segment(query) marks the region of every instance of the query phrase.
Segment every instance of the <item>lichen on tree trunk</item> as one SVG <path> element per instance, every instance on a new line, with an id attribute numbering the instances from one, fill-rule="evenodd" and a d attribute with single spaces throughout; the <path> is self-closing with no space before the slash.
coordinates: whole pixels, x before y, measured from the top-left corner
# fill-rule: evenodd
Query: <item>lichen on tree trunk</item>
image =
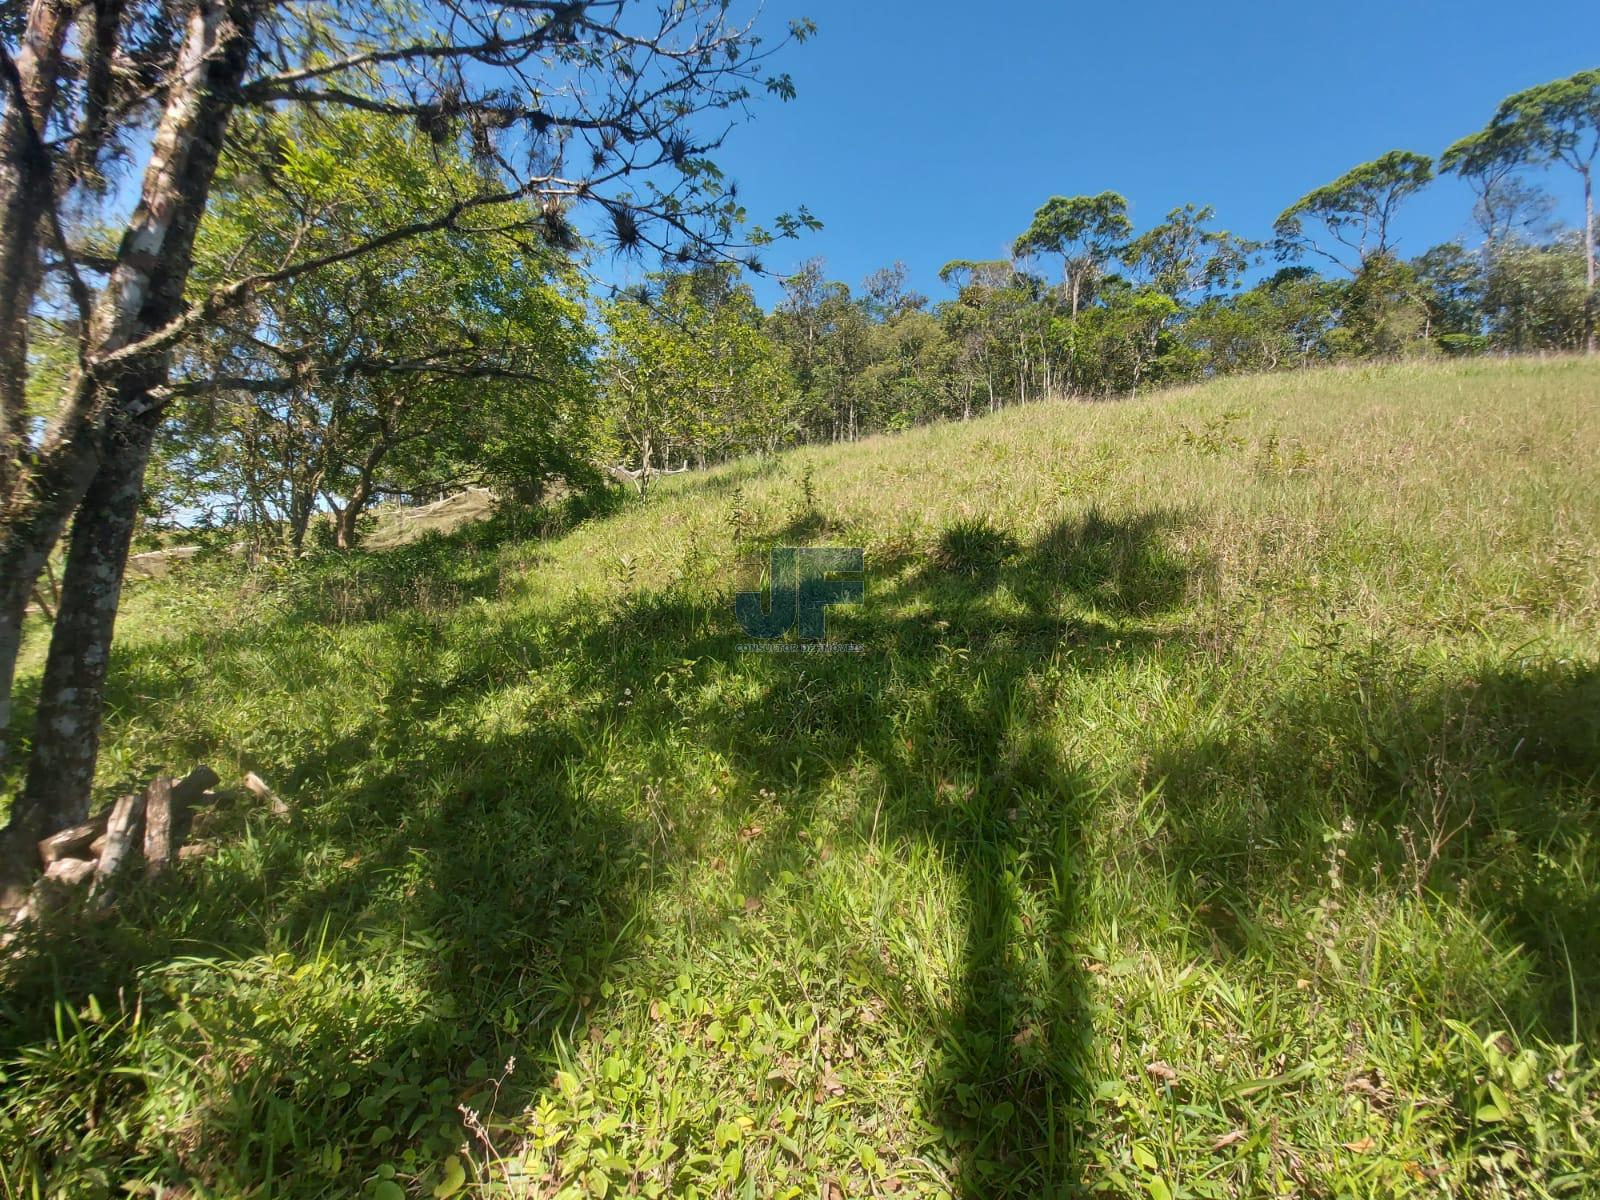
<path id="1" fill-rule="evenodd" d="M 106 678 L 115 620 L 156 422 L 153 415 L 114 426 L 100 469 L 79 506 L 70 534 L 61 602 L 55 622 L 40 693 L 26 783 L 13 818 L 36 838 L 83 820 L 87 813 L 97 757 Z"/>

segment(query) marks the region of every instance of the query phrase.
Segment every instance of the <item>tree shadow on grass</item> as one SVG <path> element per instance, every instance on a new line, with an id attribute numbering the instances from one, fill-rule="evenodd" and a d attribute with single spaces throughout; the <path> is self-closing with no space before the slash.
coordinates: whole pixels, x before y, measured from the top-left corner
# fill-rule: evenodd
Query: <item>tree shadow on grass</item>
<path id="1" fill-rule="evenodd" d="M 740 887 L 757 895 L 791 863 L 785 847 L 807 826 L 844 763 L 878 780 L 878 800 L 860 831 L 887 848 L 927 844 L 958 879 L 964 950 L 953 970 L 951 1002 L 937 1019 L 920 1109 L 938 1133 L 928 1152 L 964 1196 L 1075 1194 L 1089 1186 L 1081 1131 L 1092 1102 L 1083 1067 L 1094 1036 L 1080 967 L 1084 824 L 1094 791 L 1088 774 L 1042 736 L 1057 674 L 1120 669 L 1162 651 L 1163 639 L 1147 628 L 1084 611 L 1083 597 L 1109 602 L 1099 585 L 1115 574 L 1131 609 L 1163 613 L 1181 596 L 1170 551 L 1138 544 L 1171 526 L 1167 517 L 1120 521 L 1099 517 L 1050 530 L 1035 546 L 987 542 L 985 528 L 948 530 L 935 562 L 869 594 L 863 611 L 834 610 L 832 639 L 866 646 L 865 655 L 761 655 L 750 669 L 765 681 L 761 693 L 735 714 L 702 712 L 696 723 L 744 778 L 775 781 L 783 816 L 779 834 L 747 863 Z M 719 654 L 715 638 L 696 644 L 690 656 Z M 1080 589 L 1054 586 L 1063 571 Z M 652 636 L 661 637 L 661 613 L 651 619 Z M 898 985 L 882 976 L 885 995 Z"/>
<path id="2" fill-rule="evenodd" d="M 1444 902 L 1472 914 L 1520 975 L 1433 981 L 1433 1003 L 1482 1006 L 1481 989 L 1493 989 L 1493 1004 L 1520 1029 L 1536 1029 L 1555 1040 L 1592 1042 L 1600 1034 L 1600 1011 L 1590 999 L 1600 990 L 1600 891 L 1593 883 L 1593 827 L 1600 810 L 1600 669 L 1572 661 L 1524 667 L 1470 665 L 1454 676 L 1420 678 L 1376 655 L 1336 652 L 1320 685 L 1282 694 L 1253 731 L 1203 737 L 1187 744 L 1152 747 L 1150 774 L 1164 780 L 1167 848 L 1186 908 L 1212 915 L 1211 930 L 1220 953 L 1250 955 L 1249 929 L 1261 909 L 1312 888 L 1329 871 L 1331 837 L 1338 839 L 1346 888 Z"/>
<path id="3" fill-rule="evenodd" d="M 0 1058 L 25 1064 L 28 1084 L 69 1089 L 83 1128 L 49 1129 L 26 1152 L 41 1177 L 82 1158 L 117 1180 L 137 1175 L 177 1186 L 197 1178 L 216 1191 L 316 1185 L 354 1192 L 389 1162 L 428 1187 L 430 1166 L 462 1139 L 456 1103 L 514 1113 L 549 1079 L 526 1069 L 497 1090 L 492 1082 L 512 1054 L 540 1059 L 595 1016 L 601 986 L 632 945 L 654 879 L 684 852 L 623 799 L 629 785 L 600 778 L 605 741 L 644 747 L 675 721 L 731 764 L 730 796 L 772 788 L 784 815 L 780 841 L 792 844 L 846 764 L 867 762 L 883 782 L 874 832 L 886 847 L 925 843 L 955 872 L 966 931 L 948 1010 L 937 1015 L 921 1109 L 939 1134 L 930 1150 L 965 1196 L 1059 1194 L 1084 1184 L 1080 1128 L 1089 1104 L 1080 1064 L 1092 1032 L 1077 960 L 1087 774 L 1038 735 L 1054 672 L 1097 672 L 1160 652 L 1160 639 L 1120 615 L 1105 621 L 1053 584 L 1063 570 L 1108 604 L 1096 581 L 1121 570 L 1118 596 L 1136 595 L 1154 550 L 1071 571 L 1108 545 L 1135 551 L 1162 526 L 1104 519 L 1093 535 L 1059 530 L 976 577 L 933 570 L 904 576 L 839 622 L 839 633 L 869 646 L 866 657 L 735 656 L 731 614 L 671 594 L 633 598 L 523 652 L 521 618 L 486 619 L 444 662 L 419 651 L 413 678 L 398 670 L 337 730 L 285 729 L 259 765 L 297 806 L 287 824 L 243 808 L 216 818 L 220 855 L 133 889 L 109 921 L 46 923 L 28 953 L 8 963 Z M 196 1049 L 195 1075 L 217 1097 L 178 1138 L 158 1137 L 138 1116 L 147 1082 L 179 1068 L 143 1060 L 142 1028 L 181 1019 L 197 1023 L 194 1037 L 165 1036 Z M 751 685 L 741 711 L 664 692 L 661 678 L 685 665 L 739 670 Z M 398 647 L 428 636 L 435 602 L 413 590 L 366 625 Z M 561 701 L 502 731 L 492 713 L 548 672 L 566 671 Z M 117 667 L 118 704 L 160 721 L 165 674 Z M 90 995 L 124 1007 L 80 1039 L 58 1037 L 56 1004 L 81 1013 Z M 213 657 L 272 651 L 271 629 L 223 636 Z M 227 749 L 228 731 L 172 729 L 171 739 L 195 754 Z M 322 623 L 331 612 L 311 602 L 283 615 L 284 630 Z M 754 858 L 744 887 L 757 892 L 780 861 Z M 218 677 L 247 688 L 251 669 L 218 661 Z M 411 552 L 416 571 L 432 571 L 436 548 Z M 673 765 L 640 761 L 634 784 Z M 365 609 L 335 607 L 334 618 L 361 623 Z M 470 591 L 495 586 L 469 563 Z"/>
<path id="4" fill-rule="evenodd" d="M 796 863 L 795 848 L 846 771 L 862 766 L 877 779 L 874 812 L 860 814 L 859 833 L 891 855 L 926 846 L 950 870 L 964 928 L 947 1001 L 933 1014 L 920 1107 L 933 1136 L 922 1152 L 965 1197 L 1093 1191 L 1083 1133 L 1095 1105 L 1083 1071 L 1094 1037 L 1079 955 L 1093 872 L 1083 860 L 1094 774 L 1042 735 L 1060 677 L 1126 669 L 1187 647 L 1170 622 L 1200 567 L 1172 548 L 1181 514 L 1156 511 L 1064 521 L 1026 546 L 980 528 L 943 534 L 932 562 L 870 581 L 866 607 L 832 612 L 834 639 L 867 645 L 866 656 L 742 656 L 727 605 L 670 591 L 633 597 L 534 640 L 514 617 L 483 621 L 470 644 L 389 680 L 354 727 L 276 733 L 265 769 L 302 807 L 296 822 L 280 828 L 256 813 L 225 832 L 222 857 L 136 894 L 109 923 L 45 930 L 39 953 L 11 975 L 0 1053 L 37 1053 L 54 1038 L 52 1000 L 137 995 L 153 1020 L 206 979 L 184 959 L 315 961 L 324 943 L 417 973 L 400 1015 L 358 995 L 359 1024 L 313 1013 L 302 1022 L 307 1055 L 278 1033 L 238 1068 L 229 1110 L 206 1115 L 192 1150 L 101 1149 L 107 1163 L 142 1154 L 175 1183 L 202 1162 L 226 1186 L 321 1171 L 316 1114 L 348 1142 L 357 1103 L 360 1141 L 328 1183 L 354 1191 L 376 1166 L 459 1127 L 454 1103 L 484 1107 L 492 1079 L 511 1054 L 548 1062 L 553 1046 L 594 1020 L 616 961 L 634 951 L 643 904 L 676 863 L 706 869 L 687 830 L 667 838 L 598 775 L 603 743 L 648 749 L 666 728 L 719 755 L 731 772 L 721 804 L 769 790 L 778 816 L 740 867 L 739 888 L 759 896 Z M 1326 871 L 1327 833 L 1349 812 L 1361 817 L 1359 856 L 1404 882 L 1409 830 L 1423 836 L 1442 792 L 1454 837 L 1423 879 L 1532 951 L 1539 975 L 1518 997 L 1530 1022 L 1558 1032 L 1571 1026 L 1569 967 L 1581 997 L 1600 984 L 1595 891 L 1582 877 L 1549 870 L 1547 849 L 1571 846 L 1594 820 L 1600 702 L 1593 667 L 1469 672 L 1445 687 L 1342 659 L 1319 688 L 1284 692 L 1254 728 L 1149 745 L 1149 777 L 1164 780 L 1166 869 L 1187 909 L 1250 913 Z M 423 644 L 457 603 L 499 590 L 493 561 L 457 563 L 459 594 L 373 587 L 378 606 L 292 605 L 280 628 L 289 633 L 337 620 Z M 560 705 L 510 735 L 468 711 L 512 702 L 531 679 L 564 671 Z M 273 974 L 239 980 L 238 1014 L 215 1000 L 213 1043 L 226 1051 L 251 1045 L 245 1007 L 269 1005 Z M 156 711 L 178 696 L 169 663 L 115 673 L 122 711 Z M 91 1112 L 131 1112 L 103 1077 L 81 1067 L 50 1073 Z M 253 669 L 232 659 L 264 642 L 258 629 L 218 642 L 218 682 L 247 688 Z M 538 1098 L 546 1081 L 525 1065 L 499 1094 L 502 1114 Z M 402 575 L 445 569 L 437 546 L 394 561 Z M 712 671 L 734 672 L 745 685 L 732 709 L 727 690 L 698 689 Z M 1248 930 L 1219 926 L 1220 952 L 1249 955 Z M 175 728 L 170 737 L 197 755 L 229 743 Z M 629 787 L 672 773 L 642 751 Z M 67 1155 L 77 1133 L 55 1131 L 54 1154 Z M 905 985 L 881 971 L 874 982 L 887 997 Z M 850 1101 L 871 1107 L 868 1083 Z"/>
<path id="5" fill-rule="evenodd" d="M 356 1192 L 382 1163 L 401 1163 L 424 1175 L 463 1140 L 458 1102 L 480 1106 L 507 1060 L 581 1024 L 615 955 L 625 952 L 640 890 L 629 881 L 652 868 L 658 848 L 628 815 L 574 786 L 561 765 L 582 754 L 581 712 L 557 729 L 509 738 L 463 731 L 428 733 L 437 698 L 406 695 L 380 705 L 363 738 L 345 740 L 275 774 L 297 811 L 284 823 L 255 808 L 205 814 L 203 835 L 223 845 L 216 859 L 177 866 L 159 881 L 132 884 L 112 917 L 94 922 L 71 910 L 33 931 L 30 947 L 7 963 L 0 1053 L 29 1088 L 70 1081 L 79 1096 L 54 1114 L 76 1111 L 91 1133 L 69 1127 L 4 1150 L 13 1181 L 83 1170 L 180 1186 L 197 1180 L 220 1194 L 290 1187 Z M 210 1099 L 180 1136 L 164 1138 L 129 1115 L 184 1086 L 176 1045 L 199 1051 L 194 1083 Z M 162 1029 L 160 1059 L 145 1061 L 148 1028 Z M 59 1037 L 57 1005 L 66 1004 L 67 1039 Z M 84 1017 L 90 995 L 104 1016 Z"/>

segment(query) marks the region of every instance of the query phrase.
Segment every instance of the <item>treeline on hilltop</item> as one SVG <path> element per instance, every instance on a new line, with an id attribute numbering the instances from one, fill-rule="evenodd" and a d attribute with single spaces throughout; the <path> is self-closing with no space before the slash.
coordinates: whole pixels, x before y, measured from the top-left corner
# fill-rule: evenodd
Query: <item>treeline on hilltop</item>
<path id="1" fill-rule="evenodd" d="M 910 290 L 901 263 L 874 273 L 853 291 L 814 260 L 784 282 L 783 298 L 766 314 L 726 267 L 661 276 L 653 293 L 608 305 L 600 375 L 623 451 L 635 468 L 697 463 L 798 443 L 839 440 L 987 411 L 1047 395 L 1104 397 L 1242 372 L 1274 371 L 1362 359 L 1594 349 L 1596 306 L 1592 173 L 1600 143 L 1600 69 L 1511 96 L 1484 130 L 1449 146 L 1439 159 L 1398 150 L 1356 167 L 1285 209 L 1264 243 L 1221 230 L 1211 207 L 1186 203 L 1150 229 L 1136 230 L 1120 193 L 1050 198 L 1000 261 L 951 260 L 939 274 L 956 296 L 936 304 Z M 1454 174 L 1472 186 L 1475 239 L 1442 243 L 1408 260 L 1396 251 L 1395 217 L 1438 174 Z M 1582 188 L 1582 226 L 1575 230 L 1559 220 L 1557 199 L 1541 183 L 1555 175 Z"/>
<path id="2" fill-rule="evenodd" d="M 201 518 L 301 553 L 310 537 L 352 547 L 370 505 L 387 498 L 424 499 L 473 483 L 536 502 L 554 486 L 587 486 L 619 466 L 647 486 L 650 474 L 973 415 L 1046 396 L 1111 397 L 1219 376 L 1376 358 L 1593 349 L 1596 315 L 1591 177 L 1600 136 L 1600 69 L 1511 96 L 1486 128 L 1448 147 L 1439 159 L 1397 150 L 1358 166 L 1287 207 L 1264 242 L 1221 229 L 1211 207 L 1186 203 L 1149 228 L 1135 228 L 1122 194 L 1049 198 L 999 261 L 951 260 L 939 274 L 954 295 L 935 304 L 910 289 L 903 264 L 880 269 L 852 290 L 813 259 L 788 278 L 770 312 L 755 301 L 744 256 L 686 257 L 636 289 L 602 295 L 585 269 L 598 243 L 580 236 L 560 203 L 507 202 L 469 228 L 453 227 L 333 264 L 280 288 L 266 288 L 192 347 L 184 373 L 207 382 L 166 429 L 146 506 L 157 522 Z M 310 247 L 372 236 L 471 188 L 479 165 L 426 136 L 363 112 L 257 116 L 236 141 L 198 241 L 194 287 L 245 269 L 268 270 L 291 239 Z M 1439 174 L 1455 174 L 1473 187 L 1475 236 L 1402 258 L 1393 233 L 1398 213 Z M 1582 229 L 1567 227 L 1548 185 L 1582 184 Z M 640 244 L 626 211 L 614 211 L 605 241 L 627 252 Z"/>

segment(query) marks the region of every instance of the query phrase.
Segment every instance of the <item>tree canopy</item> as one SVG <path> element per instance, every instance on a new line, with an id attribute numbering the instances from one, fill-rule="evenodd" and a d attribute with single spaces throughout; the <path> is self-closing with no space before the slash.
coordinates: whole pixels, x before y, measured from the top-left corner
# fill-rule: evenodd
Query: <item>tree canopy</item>
<path id="1" fill-rule="evenodd" d="M 1433 163 L 1429 157 L 1409 151 L 1393 150 L 1374 160 L 1356 166 L 1332 182 L 1314 190 L 1283 211 L 1275 223 L 1276 247 L 1281 258 L 1289 258 L 1312 252 L 1356 274 L 1370 258 L 1392 254 L 1391 223 L 1403 200 L 1423 189 L 1433 179 Z M 1308 221 L 1322 227 L 1323 238 L 1306 228 Z"/>

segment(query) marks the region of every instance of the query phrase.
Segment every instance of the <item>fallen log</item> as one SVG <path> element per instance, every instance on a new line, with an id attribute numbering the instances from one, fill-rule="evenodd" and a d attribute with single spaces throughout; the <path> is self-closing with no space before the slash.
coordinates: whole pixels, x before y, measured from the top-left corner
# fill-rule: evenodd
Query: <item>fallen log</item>
<path id="1" fill-rule="evenodd" d="M 90 860 L 74 858 L 61 858 L 52 862 L 44 873 L 44 878 L 69 886 L 80 885 L 93 877 L 97 869 L 96 863 Z"/>
<path id="2" fill-rule="evenodd" d="M 143 849 L 150 876 L 158 875 L 167 865 L 172 855 L 174 792 L 173 782 L 169 777 L 157 776 L 150 784 L 146 794 Z"/>
<path id="3" fill-rule="evenodd" d="M 104 846 L 90 891 L 91 900 L 102 909 L 110 904 L 110 884 L 123 865 L 143 813 L 145 798 L 143 793 L 130 793 L 119 799 L 113 808 L 107 823 Z"/>
<path id="4" fill-rule="evenodd" d="M 216 787 L 221 778 L 208 766 L 200 765 L 172 787 L 172 798 L 175 805 L 188 805 L 200 801 L 206 792 Z"/>
<path id="5" fill-rule="evenodd" d="M 88 850 L 90 846 L 104 831 L 111 812 L 109 808 L 104 810 L 86 822 L 57 832 L 38 842 L 38 850 L 42 864 L 47 868 L 59 859 L 77 857 Z"/>

